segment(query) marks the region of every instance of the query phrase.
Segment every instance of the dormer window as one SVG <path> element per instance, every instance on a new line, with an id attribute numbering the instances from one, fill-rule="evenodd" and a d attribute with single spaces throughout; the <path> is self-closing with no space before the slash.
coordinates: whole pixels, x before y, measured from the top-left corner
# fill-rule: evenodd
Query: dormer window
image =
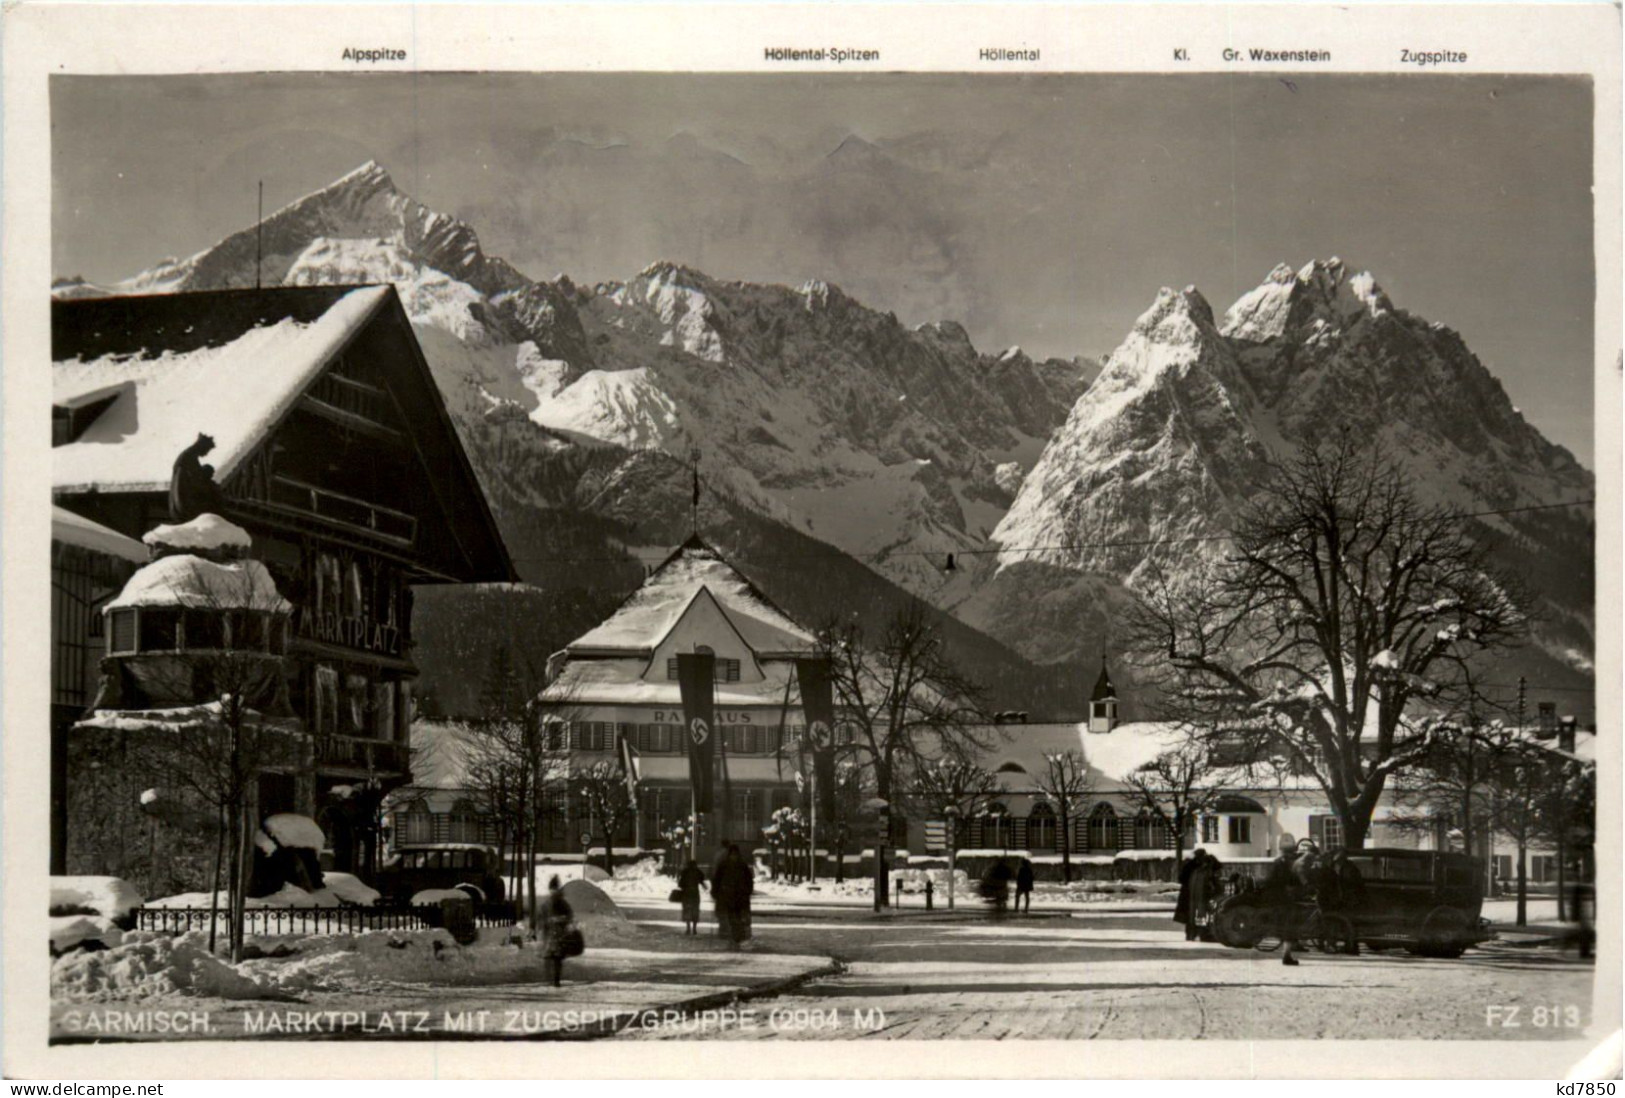
<path id="1" fill-rule="evenodd" d="M 121 383 L 117 385 L 104 387 L 53 403 L 52 410 L 52 447 L 76 442 L 90 426 L 130 387 L 129 383 Z"/>
<path id="2" fill-rule="evenodd" d="M 741 678 L 741 663 L 739 659 L 716 657 L 714 661 L 713 681 L 719 683 L 739 682 Z M 678 661 L 675 656 L 669 658 L 667 664 L 667 681 L 679 681 Z M 698 646 L 695 652 L 703 654 L 712 652 L 707 646 Z"/>

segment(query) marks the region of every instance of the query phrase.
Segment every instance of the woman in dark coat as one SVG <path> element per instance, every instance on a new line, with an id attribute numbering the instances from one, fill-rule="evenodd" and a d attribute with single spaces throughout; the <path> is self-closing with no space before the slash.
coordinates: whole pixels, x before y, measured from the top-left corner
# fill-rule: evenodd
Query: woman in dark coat
<path id="1" fill-rule="evenodd" d="M 562 966 L 566 951 L 565 940 L 573 923 L 573 911 L 562 894 L 559 876 L 550 877 L 547 894 L 540 913 L 540 921 L 543 934 L 543 949 L 552 983 L 556 987 L 560 986 L 562 977 Z"/>
<path id="2" fill-rule="evenodd" d="M 1031 895 L 1034 887 L 1035 879 L 1034 869 L 1030 861 L 1024 858 L 1020 860 L 1016 874 L 1015 904 L 1017 910 L 1022 910 L 1025 901 L 1025 910 L 1030 913 Z"/>
<path id="3" fill-rule="evenodd" d="M 677 889 L 680 894 L 682 917 L 685 924 L 685 935 L 697 935 L 697 926 L 701 916 L 701 887 L 706 881 L 706 877 L 694 858 L 689 858 L 680 873 L 677 882 Z"/>
<path id="4" fill-rule="evenodd" d="M 1207 855 L 1204 849 L 1198 849 L 1181 866 L 1178 873 L 1179 890 L 1173 920 L 1184 925 L 1186 941 L 1195 940 L 1197 934 L 1197 924 L 1193 915 L 1192 904 L 1193 878 L 1206 862 Z"/>
<path id="5" fill-rule="evenodd" d="M 1213 935 L 1211 925 L 1213 913 L 1223 893 L 1222 865 L 1216 858 L 1204 851 L 1199 851 L 1202 861 L 1190 876 L 1190 896 L 1189 921 L 1187 925 L 1187 939 L 1193 936 L 1204 941 L 1213 941 Z"/>
<path id="6" fill-rule="evenodd" d="M 737 950 L 742 942 L 751 937 L 751 919 L 750 900 L 753 889 L 753 871 L 743 859 L 737 845 L 730 843 L 714 870 L 711 886 L 720 932 L 727 936 L 730 950 Z"/>

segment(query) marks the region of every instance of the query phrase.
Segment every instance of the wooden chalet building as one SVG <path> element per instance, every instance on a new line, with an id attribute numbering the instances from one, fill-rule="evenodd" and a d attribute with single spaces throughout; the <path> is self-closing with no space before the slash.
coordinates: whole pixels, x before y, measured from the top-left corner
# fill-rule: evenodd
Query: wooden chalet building
<path id="1" fill-rule="evenodd" d="M 781 742 L 795 744 L 803 733 L 803 712 L 786 687 L 795 679 L 795 658 L 813 653 L 818 645 L 813 634 L 781 611 L 713 548 L 695 535 L 672 553 L 607 619 L 550 657 L 548 683 L 539 700 L 540 717 L 567 758 L 566 770 L 616 758 L 619 739 L 628 738 L 637 751 L 641 776 L 637 834 L 629 820 L 615 839 L 620 846 L 656 847 L 662 831 L 690 815 L 691 793 L 676 653 L 708 650 L 715 655 L 715 715 L 721 733 L 714 819 L 727 833 L 708 836 L 709 842 L 734 841 L 748 851 L 763 843 L 762 831 L 775 809 L 800 803 L 793 764 L 781 750 Z M 602 828 L 574 798 L 564 798 L 550 814 L 543 847 L 550 853 L 581 852 L 580 833 L 602 838 Z"/>
<path id="2" fill-rule="evenodd" d="M 245 529 L 281 593 L 294 604 L 287 654 L 290 700 L 313 744 L 312 763 L 303 773 L 266 773 L 259 789 L 260 812 L 295 811 L 314 816 L 326 827 L 338 869 L 353 867 L 382 794 L 410 779 L 409 732 L 412 714 L 412 586 L 514 580 L 515 572 L 488 505 L 396 292 L 388 285 L 272 288 L 53 301 L 53 495 L 62 511 L 134 540 L 170 518 L 171 476 L 178 455 L 206 434 L 214 444 L 196 450 L 219 492 L 212 510 Z M 109 655 L 177 644 L 177 623 L 113 620 L 106 642 Z M 89 702 L 82 691 L 62 704 L 81 708 Z"/>

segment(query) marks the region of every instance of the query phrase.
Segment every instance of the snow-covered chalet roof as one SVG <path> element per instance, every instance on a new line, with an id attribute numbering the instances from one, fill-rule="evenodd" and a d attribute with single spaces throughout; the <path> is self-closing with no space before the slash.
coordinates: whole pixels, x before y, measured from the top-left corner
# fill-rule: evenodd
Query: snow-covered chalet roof
<path id="1" fill-rule="evenodd" d="M 59 506 L 52 505 L 52 541 L 137 563 L 145 563 L 150 557 L 148 550 L 139 542 L 107 527 L 80 516 Z"/>
<path id="2" fill-rule="evenodd" d="M 174 555 L 149 563 L 135 573 L 118 596 L 107 604 L 109 610 L 137 607 L 178 607 L 207 610 L 247 609 L 264 612 L 287 613 L 293 607 L 278 592 L 274 581 L 263 563 L 256 560 L 243 560 L 218 563 L 190 555 Z"/>
<path id="3" fill-rule="evenodd" d="M 658 706 L 676 708 L 681 706 L 680 683 L 663 679 L 650 681 L 643 678 L 648 665 L 643 658 L 623 658 L 571 659 L 542 693 L 542 702 L 561 706 L 612 705 Z M 794 665 L 788 661 L 767 661 L 760 666 L 764 677 L 761 682 L 718 682 L 714 684 L 714 704 L 719 707 L 783 706 L 787 687 L 794 674 Z M 800 705 L 792 701 L 792 720 L 799 721 Z"/>
<path id="4" fill-rule="evenodd" d="M 262 315 L 234 305 L 249 299 L 228 294 L 165 295 L 173 300 L 153 305 L 154 298 L 130 299 L 129 317 L 119 316 L 120 298 L 56 302 L 54 320 L 53 404 L 70 406 L 92 396 L 112 395 L 112 403 L 74 440 L 52 449 L 52 484 L 58 492 L 168 490 L 175 456 L 201 432 L 213 436 L 216 448 L 204 459 L 215 467 L 215 480 L 222 483 L 392 292 L 388 286 L 355 288 L 343 293 L 277 295 L 285 315 Z"/>
<path id="5" fill-rule="evenodd" d="M 618 651 L 646 653 L 656 648 L 703 587 L 714 597 L 733 626 L 756 654 L 810 652 L 816 645 L 815 638 L 776 607 L 714 549 L 696 536 L 689 539 L 648 577 L 604 622 L 573 641 L 566 649 L 574 655 L 583 651 Z"/>

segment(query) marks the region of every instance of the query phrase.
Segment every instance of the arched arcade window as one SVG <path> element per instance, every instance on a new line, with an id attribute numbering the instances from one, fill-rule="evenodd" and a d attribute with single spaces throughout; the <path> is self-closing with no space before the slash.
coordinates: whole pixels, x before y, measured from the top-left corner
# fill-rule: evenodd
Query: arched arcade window
<path id="1" fill-rule="evenodd" d="M 1057 849 L 1055 812 L 1051 805 L 1043 800 L 1033 806 L 1029 813 L 1027 824 L 1027 848 L 1032 851 L 1048 851 Z"/>
<path id="2" fill-rule="evenodd" d="M 1119 848 L 1118 825 L 1117 814 L 1109 803 L 1099 802 L 1091 812 L 1086 826 L 1086 841 L 1088 851 L 1113 852 Z"/>

